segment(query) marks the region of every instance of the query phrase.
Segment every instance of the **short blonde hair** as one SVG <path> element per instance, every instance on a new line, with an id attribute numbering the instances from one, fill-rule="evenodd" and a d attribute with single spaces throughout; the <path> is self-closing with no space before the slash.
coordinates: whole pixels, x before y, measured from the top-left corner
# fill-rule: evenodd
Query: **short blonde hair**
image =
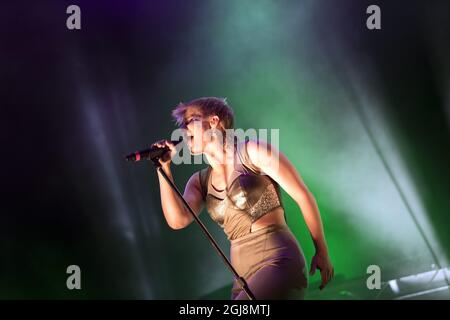
<path id="1" fill-rule="evenodd" d="M 229 129 L 233 128 L 234 124 L 234 113 L 231 107 L 227 104 L 226 98 L 210 97 L 201 97 L 203 98 L 198 98 L 185 103 L 181 102 L 173 109 L 171 114 L 178 126 L 182 126 L 184 122 L 184 118 L 186 110 L 190 107 L 198 107 L 201 112 L 204 116 L 216 115 L 219 117 L 220 121 L 225 129 Z"/>

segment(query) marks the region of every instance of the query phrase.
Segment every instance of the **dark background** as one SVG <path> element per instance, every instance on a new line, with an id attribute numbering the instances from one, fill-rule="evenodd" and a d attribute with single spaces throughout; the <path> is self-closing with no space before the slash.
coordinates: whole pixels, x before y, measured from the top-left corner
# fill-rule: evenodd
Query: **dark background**
<path id="1" fill-rule="evenodd" d="M 193 0 L 188 1 L 75 1 L 3 2 L 1 6 L 1 138 L 2 142 L 0 248 L 0 298 L 89 298 L 158 299 L 199 298 L 231 284 L 230 276 L 195 226 L 175 232 L 167 228 L 160 208 L 156 174 L 149 163 L 132 165 L 123 162 L 123 155 L 163 137 L 174 129 L 169 110 L 179 102 L 201 96 L 227 96 L 236 110 L 239 126 L 271 126 L 264 114 L 280 125 L 287 123 L 289 133 L 281 137 L 281 145 L 288 155 L 296 156 L 298 142 L 317 144 L 304 133 L 323 132 L 325 141 L 339 135 L 335 127 L 321 128 L 321 123 L 339 124 L 351 131 L 356 118 L 361 123 L 354 135 L 368 134 L 367 145 L 389 163 L 391 146 L 402 159 L 402 166 L 419 196 L 429 227 L 405 234 L 405 241 L 418 239 L 429 254 L 412 257 L 408 268 L 390 257 L 400 257 L 402 250 L 389 253 L 376 249 L 369 260 L 384 263 L 389 271 L 384 280 L 424 271 L 432 264 L 449 265 L 449 196 L 450 21 L 449 1 L 375 1 L 382 9 L 382 30 L 370 31 L 365 28 L 366 8 L 372 1 L 282 1 L 274 18 L 252 26 L 252 11 L 272 10 L 276 4 L 256 1 L 245 4 L 233 1 L 220 3 Z M 334 254 L 338 285 L 365 276 L 365 268 L 356 257 L 345 257 L 346 247 L 360 240 L 346 237 L 350 231 L 337 226 L 346 221 L 317 180 L 313 163 L 324 155 L 318 153 L 305 160 L 305 177 L 319 200 Z M 297 83 L 314 83 L 312 94 L 302 102 L 318 107 L 302 112 L 302 106 L 289 100 L 293 95 L 283 93 L 295 87 L 297 77 L 277 78 L 272 71 L 278 70 L 280 75 L 290 74 L 289 67 L 300 63 L 307 66 Z M 349 161 L 366 150 L 340 149 L 340 144 L 352 145 L 351 140 L 336 140 L 330 153 L 333 163 Z M 67 265 L 78 264 L 82 270 L 82 291 L 68 291 L 65 286 Z M 66 28 L 66 7 L 71 4 L 80 5 L 82 13 L 82 30 L 71 31 Z M 174 173 L 180 187 L 199 166 L 186 166 Z M 288 124 L 297 107 L 305 122 L 296 134 Z M 222 246 L 228 246 L 221 230 L 205 219 Z M 290 83 L 294 87 L 281 88 L 267 96 L 272 83 Z M 396 143 L 377 150 L 377 137 Z M 347 198 L 338 200 L 351 204 L 360 194 L 347 194 Z M 340 189 L 339 180 L 329 183 L 329 189 Z M 411 216 L 408 223 L 421 225 L 421 219 Z M 283 96 L 287 97 L 276 109 L 273 102 Z M 304 245 L 308 261 L 311 256 L 310 245 Z M 378 175 L 369 169 L 359 177 Z M 384 121 L 376 121 L 373 114 L 382 114 Z M 394 223 L 381 217 L 380 224 Z M 226 288 L 219 297 L 229 297 Z M 381 236 L 390 244 L 388 233 Z M 299 85 L 299 91 L 312 89 Z M 344 100 L 349 107 L 342 112 Z M 309 236 L 299 230 L 300 238 Z M 404 224 L 398 220 L 400 231 Z"/>

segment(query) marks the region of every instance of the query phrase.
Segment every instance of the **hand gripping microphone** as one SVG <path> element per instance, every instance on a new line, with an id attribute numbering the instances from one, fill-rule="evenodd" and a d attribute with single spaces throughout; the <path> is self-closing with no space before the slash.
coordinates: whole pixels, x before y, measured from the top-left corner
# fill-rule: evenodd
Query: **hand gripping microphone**
<path id="1" fill-rule="evenodd" d="M 164 153 L 170 150 L 166 145 L 164 148 L 156 147 L 158 146 L 154 146 L 147 149 L 137 151 L 126 156 L 125 158 L 127 161 L 134 162 L 145 160 L 152 160 L 156 158 L 160 158 Z M 181 138 L 177 141 L 175 141 L 171 140 L 171 141 L 175 146 L 180 143 L 183 139 Z"/>

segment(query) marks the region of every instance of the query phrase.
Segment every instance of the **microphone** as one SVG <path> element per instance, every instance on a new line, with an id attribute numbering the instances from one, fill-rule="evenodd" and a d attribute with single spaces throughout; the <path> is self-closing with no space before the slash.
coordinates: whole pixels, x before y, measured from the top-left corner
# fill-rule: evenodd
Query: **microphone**
<path id="1" fill-rule="evenodd" d="M 153 146 L 153 147 L 135 152 L 128 155 L 125 158 L 127 161 L 134 162 L 145 160 L 152 160 L 156 158 L 160 158 L 164 153 L 170 150 L 166 145 L 164 148 L 156 147 L 158 146 Z M 177 141 L 171 140 L 171 141 L 175 146 L 180 143 L 183 139 L 181 138 Z"/>

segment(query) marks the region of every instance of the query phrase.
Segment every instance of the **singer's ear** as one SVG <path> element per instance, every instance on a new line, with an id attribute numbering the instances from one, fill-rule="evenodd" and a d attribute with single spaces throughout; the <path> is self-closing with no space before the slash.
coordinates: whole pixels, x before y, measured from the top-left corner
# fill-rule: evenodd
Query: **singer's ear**
<path id="1" fill-rule="evenodd" d="M 214 115 L 210 117 L 209 121 L 211 128 L 217 128 L 219 126 L 220 118 L 216 115 Z"/>

